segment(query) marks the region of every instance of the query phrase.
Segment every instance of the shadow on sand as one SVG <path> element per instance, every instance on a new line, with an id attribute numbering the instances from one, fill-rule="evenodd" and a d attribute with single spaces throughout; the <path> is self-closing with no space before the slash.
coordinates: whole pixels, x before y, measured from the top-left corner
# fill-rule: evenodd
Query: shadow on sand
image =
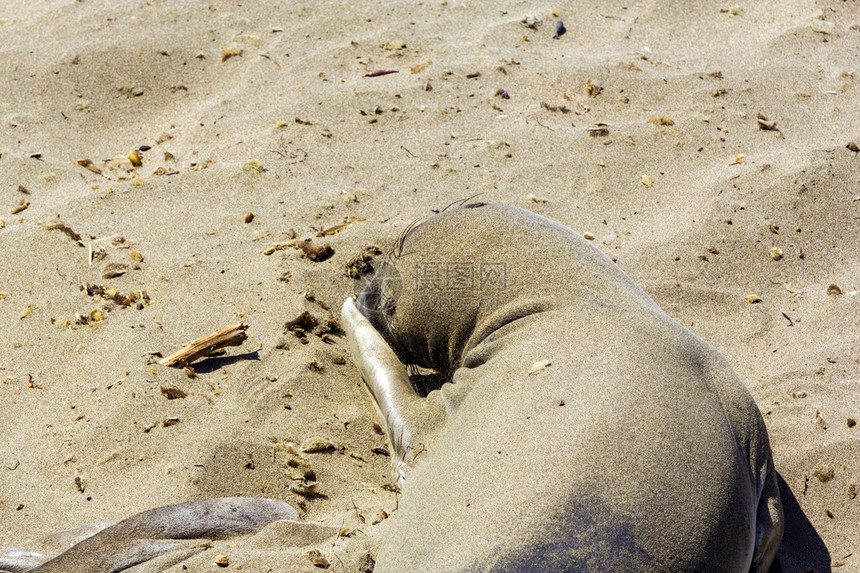
<path id="1" fill-rule="evenodd" d="M 195 371 L 199 374 L 203 374 L 210 373 L 224 366 L 228 366 L 235 363 L 243 361 L 260 361 L 259 351 L 254 351 L 237 355 L 210 357 L 199 361 L 192 365 Z"/>
<path id="2" fill-rule="evenodd" d="M 777 558 L 770 570 L 773 573 L 831 573 L 831 558 L 828 550 L 801 508 L 789 486 L 782 477 L 778 475 L 779 489 L 786 522 L 785 532 L 779 549 L 777 553 Z"/>

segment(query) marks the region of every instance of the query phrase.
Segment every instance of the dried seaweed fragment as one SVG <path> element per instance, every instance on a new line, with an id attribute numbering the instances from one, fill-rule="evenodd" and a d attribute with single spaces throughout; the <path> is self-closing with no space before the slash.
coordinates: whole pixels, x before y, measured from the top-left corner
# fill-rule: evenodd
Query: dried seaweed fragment
<path id="1" fill-rule="evenodd" d="M 670 126 L 674 125 L 674 120 L 667 116 L 655 116 L 648 119 L 648 123 L 661 126 Z"/>
<path id="2" fill-rule="evenodd" d="M 81 247 L 85 246 L 82 240 L 82 237 L 72 229 L 66 225 L 59 219 L 53 219 L 49 220 L 38 222 L 38 225 L 48 230 L 58 230 L 66 234 L 69 238 L 77 243 Z"/>
<path id="3" fill-rule="evenodd" d="M 368 73 L 363 76 L 365 77 L 378 77 L 386 75 L 398 73 L 398 70 L 380 69 L 381 70 L 376 70 Z"/>
<path id="4" fill-rule="evenodd" d="M 557 106 L 550 104 L 546 102 L 541 102 L 540 107 L 549 111 L 554 112 L 560 112 L 567 115 L 571 110 L 567 106 L 562 104 Z"/>
<path id="5" fill-rule="evenodd" d="M 221 55 L 221 61 L 222 63 L 235 56 L 242 56 L 244 52 L 244 49 L 240 47 L 231 47 L 224 49 Z"/>
<path id="6" fill-rule="evenodd" d="M 382 250 L 377 245 L 373 245 L 366 248 L 363 253 L 349 261 L 346 265 L 346 269 L 345 273 L 347 277 L 355 279 L 360 279 L 365 276 L 372 275 L 375 271 L 373 264 L 373 260 L 378 256 L 382 254 Z"/>
<path id="7" fill-rule="evenodd" d="M 608 136 L 610 132 L 609 127 L 610 127 L 607 123 L 598 122 L 593 127 L 586 128 L 586 132 L 593 137 L 599 137 Z"/>
<path id="8" fill-rule="evenodd" d="M 136 304 L 140 307 L 150 302 L 150 298 L 147 292 L 143 290 L 138 290 L 127 292 L 122 292 L 115 289 L 90 283 L 81 286 L 81 290 L 85 290 L 88 296 L 97 296 L 115 303 L 122 306 L 130 306 Z"/>
<path id="9" fill-rule="evenodd" d="M 19 213 L 25 210 L 30 206 L 30 202 L 22 198 L 18 204 L 14 208 L 9 209 L 9 213 L 14 215 Z"/>
<path id="10" fill-rule="evenodd" d="M 595 97 L 599 95 L 603 91 L 603 87 L 593 82 L 589 79 L 587 81 L 585 90 L 587 95 L 590 97 Z"/>
<path id="11" fill-rule="evenodd" d="M 101 175 L 103 170 L 97 166 L 89 159 L 80 159 L 76 161 L 77 165 L 86 169 L 92 172 Z"/>
<path id="12" fill-rule="evenodd" d="M 776 131 L 780 131 L 776 126 L 776 122 L 770 120 L 763 114 L 759 113 L 757 116 L 757 124 L 759 129 L 763 130 Z"/>
<path id="13" fill-rule="evenodd" d="M 142 96 L 146 92 L 143 88 L 139 86 L 118 86 L 116 89 L 127 98 L 138 97 Z"/>
<path id="14" fill-rule="evenodd" d="M 323 237 L 335 234 L 347 228 L 351 223 L 356 222 L 362 222 L 367 220 L 365 219 L 354 216 L 349 217 L 345 217 L 343 223 L 329 227 L 320 231 L 316 235 L 316 237 Z"/>
<path id="15" fill-rule="evenodd" d="M 331 313 L 323 321 L 314 316 L 309 311 L 304 311 L 298 317 L 285 323 L 284 330 L 293 334 L 304 344 L 309 343 L 307 336 L 309 332 L 315 335 L 326 342 L 331 342 L 331 334 L 339 335 L 343 333 L 341 325 L 334 317 Z"/>
<path id="16" fill-rule="evenodd" d="M 314 317 L 310 312 L 304 311 L 297 317 L 285 323 L 284 330 L 292 333 L 298 338 L 306 342 L 307 332 L 312 331 L 315 327 L 319 325 L 319 320 Z"/>
<path id="17" fill-rule="evenodd" d="M 188 394 L 184 391 L 178 388 L 172 387 L 160 387 L 161 393 L 169 400 L 177 399 L 186 398 Z"/>
<path id="18" fill-rule="evenodd" d="M 315 262 L 322 262 L 334 255 L 334 250 L 329 243 L 321 244 L 314 244 L 309 240 L 304 240 L 302 241 L 296 241 L 292 246 L 301 251 L 303 256 Z"/>
<path id="19" fill-rule="evenodd" d="M 432 64 L 432 59 L 424 62 L 414 65 L 410 67 L 410 71 L 412 74 L 416 74 L 420 72 L 428 66 Z"/>
<path id="20" fill-rule="evenodd" d="M 306 453 L 321 453 L 334 451 L 336 448 L 332 442 L 326 438 L 318 436 L 314 436 L 307 439 L 299 445 L 299 451 Z"/>
<path id="21" fill-rule="evenodd" d="M 128 265 L 121 263 L 108 263 L 104 268 L 102 274 L 102 278 L 107 279 L 115 278 L 124 275 L 128 270 Z"/>

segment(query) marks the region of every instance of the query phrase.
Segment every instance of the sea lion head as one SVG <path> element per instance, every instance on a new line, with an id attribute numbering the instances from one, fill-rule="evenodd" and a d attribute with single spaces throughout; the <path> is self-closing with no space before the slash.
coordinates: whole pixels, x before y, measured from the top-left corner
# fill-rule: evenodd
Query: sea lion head
<path id="1" fill-rule="evenodd" d="M 599 264 L 621 274 L 612 262 L 570 229 L 527 211 L 501 204 L 469 203 L 450 208 L 406 229 L 393 247 L 386 263 L 358 296 L 357 306 L 386 340 L 404 364 L 434 369 L 444 378 L 461 365 L 464 348 L 477 343 L 472 337 L 479 331 L 485 334 L 511 320 L 556 306 L 592 282 L 588 277 L 595 274 L 594 264 Z"/>
<path id="2" fill-rule="evenodd" d="M 356 303 L 359 310 L 383 336 L 404 364 L 434 369 L 441 373 L 449 372 L 458 359 L 457 348 L 473 330 L 476 313 L 482 302 L 486 306 L 487 284 L 481 285 L 478 274 L 487 261 L 476 259 L 475 238 L 464 225 L 471 211 L 484 207 L 482 202 L 451 208 L 422 222 L 410 225 L 396 241 L 385 263 L 358 296 Z M 460 341 L 451 347 L 452 334 Z"/>
<path id="3" fill-rule="evenodd" d="M 397 305 L 402 289 L 402 280 L 395 264 L 391 263 L 392 254 L 378 271 L 357 296 L 356 305 L 359 310 L 383 336 L 389 345 L 397 346 L 397 339 L 394 335 L 394 319 L 397 314 Z"/>

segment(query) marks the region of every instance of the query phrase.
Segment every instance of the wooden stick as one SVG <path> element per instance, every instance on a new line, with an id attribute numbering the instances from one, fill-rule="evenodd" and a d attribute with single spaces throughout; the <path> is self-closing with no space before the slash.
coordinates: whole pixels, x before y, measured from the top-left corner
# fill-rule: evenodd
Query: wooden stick
<path id="1" fill-rule="evenodd" d="M 178 351 L 162 359 L 158 362 L 164 366 L 181 368 L 210 353 L 226 346 L 240 346 L 247 338 L 246 330 L 249 325 L 242 323 L 237 323 L 230 326 L 201 337 L 189 342 Z"/>

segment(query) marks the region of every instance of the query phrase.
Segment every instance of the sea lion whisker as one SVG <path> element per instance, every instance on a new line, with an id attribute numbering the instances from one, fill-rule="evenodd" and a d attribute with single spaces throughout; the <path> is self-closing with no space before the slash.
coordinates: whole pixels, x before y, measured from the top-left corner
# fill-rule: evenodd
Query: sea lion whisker
<path id="1" fill-rule="evenodd" d="M 485 194 L 485 192 L 479 192 L 474 194 L 463 199 L 459 199 L 454 201 L 441 210 L 440 213 L 444 213 L 453 206 L 462 207 L 470 201 L 475 198 Z"/>
<path id="2" fill-rule="evenodd" d="M 422 223 L 424 219 L 417 219 L 411 222 L 410 222 L 395 242 L 391 253 L 394 260 L 401 258 L 406 240 L 411 233 Z"/>

